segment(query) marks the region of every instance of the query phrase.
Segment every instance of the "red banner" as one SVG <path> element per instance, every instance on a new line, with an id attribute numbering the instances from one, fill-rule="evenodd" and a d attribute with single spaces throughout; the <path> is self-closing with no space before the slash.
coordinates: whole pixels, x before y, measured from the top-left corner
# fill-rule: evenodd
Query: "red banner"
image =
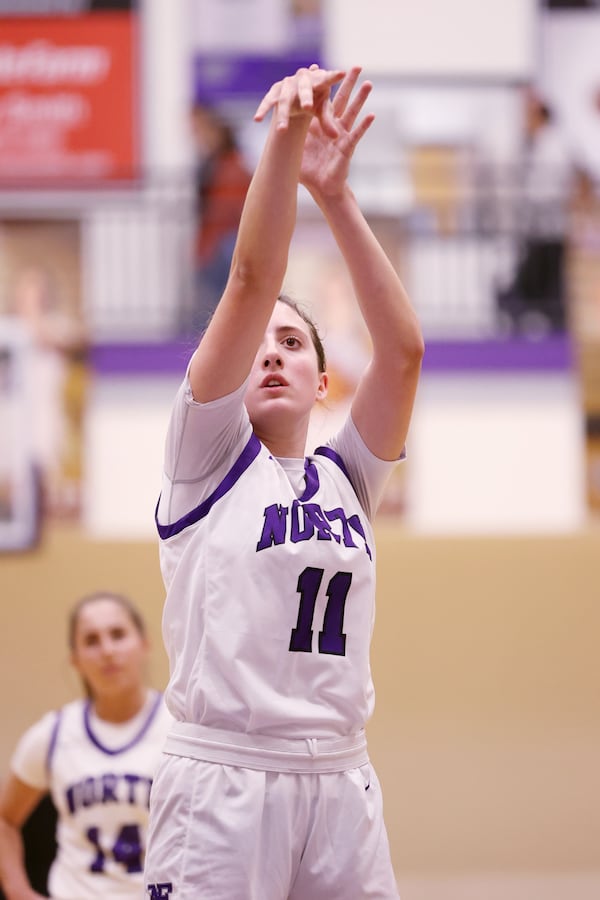
<path id="1" fill-rule="evenodd" d="M 131 179 L 137 175 L 139 167 L 137 85 L 137 16 L 129 12 L 104 12 L 81 16 L 0 19 L 0 181 L 14 184 L 35 180 L 65 181 Z"/>

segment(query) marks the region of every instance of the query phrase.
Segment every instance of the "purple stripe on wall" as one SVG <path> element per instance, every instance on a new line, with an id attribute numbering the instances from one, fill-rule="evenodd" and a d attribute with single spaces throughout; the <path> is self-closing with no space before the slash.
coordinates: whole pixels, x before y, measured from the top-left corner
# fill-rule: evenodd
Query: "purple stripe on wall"
<path id="1" fill-rule="evenodd" d="M 565 371 L 571 369 L 573 362 L 573 355 L 570 338 L 565 335 L 553 335 L 538 340 L 519 338 L 489 340 L 451 341 L 428 341 L 426 345 L 423 367 L 425 371 L 498 371 L 502 372 L 521 371 Z"/>
<path id="2" fill-rule="evenodd" d="M 428 372 L 495 371 L 501 372 L 522 371 L 568 371 L 573 365 L 573 354 L 570 339 L 564 335 L 557 335 L 538 340 L 522 339 L 451 341 L 427 341 L 423 369 Z M 91 364 L 95 372 L 101 375 L 183 375 L 195 346 L 194 341 L 177 341 L 162 343 L 119 343 L 94 345 L 91 351 Z"/>
<path id="3" fill-rule="evenodd" d="M 193 341 L 175 341 L 159 343 L 124 343 L 96 344 L 91 347 L 90 362 L 94 371 L 101 375 L 151 375 L 170 374 L 183 376 L 196 345 Z"/>
<path id="4" fill-rule="evenodd" d="M 212 104 L 238 98 L 246 98 L 253 102 L 258 102 L 270 85 L 283 78 L 300 67 L 319 61 L 320 53 L 319 47 L 315 44 L 302 50 L 281 55 L 254 54 L 250 55 L 234 55 L 225 52 L 201 53 L 196 54 L 193 63 L 194 98 L 197 102 Z"/>

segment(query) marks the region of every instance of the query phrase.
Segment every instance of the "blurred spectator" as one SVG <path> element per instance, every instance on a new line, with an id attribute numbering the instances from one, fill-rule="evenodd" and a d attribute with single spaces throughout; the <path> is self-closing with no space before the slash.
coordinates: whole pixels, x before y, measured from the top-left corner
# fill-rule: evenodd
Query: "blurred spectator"
<path id="1" fill-rule="evenodd" d="M 323 39 L 323 19 L 322 0 L 291 0 L 290 5 L 290 45 L 296 48 L 303 48 L 313 50 L 318 53 Z"/>
<path id="2" fill-rule="evenodd" d="M 575 172 L 573 157 L 552 108 L 533 88 L 527 87 L 523 94 L 523 141 L 522 154 L 517 165 L 517 193 L 514 225 L 520 240 L 517 263 L 513 279 L 498 295 L 498 307 L 503 330 L 538 334 L 564 330 L 566 322 L 565 249 L 566 214 Z"/>
<path id="3" fill-rule="evenodd" d="M 31 265 L 20 272 L 14 283 L 12 312 L 19 318 L 27 329 L 33 348 L 29 374 L 33 388 L 34 407 L 31 411 L 31 422 L 34 451 L 42 483 L 42 502 L 44 511 L 54 515 L 71 517 L 79 514 L 82 471 L 82 430 L 88 372 L 86 362 L 87 338 L 82 320 L 64 307 L 50 275 L 43 266 Z"/>
<path id="4" fill-rule="evenodd" d="M 251 176 L 232 127 L 216 109 L 207 104 L 198 102 L 192 108 L 192 128 L 197 157 L 196 192 L 198 223 L 195 245 L 195 273 L 192 306 L 188 321 L 184 322 L 184 329 L 197 334 L 204 330 L 221 296 L 227 280 L 240 217 Z"/>

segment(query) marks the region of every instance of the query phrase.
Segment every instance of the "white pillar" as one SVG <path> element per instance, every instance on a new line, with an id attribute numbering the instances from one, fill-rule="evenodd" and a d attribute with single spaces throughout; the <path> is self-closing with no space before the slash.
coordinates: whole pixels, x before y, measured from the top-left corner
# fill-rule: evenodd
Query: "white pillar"
<path id="1" fill-rule="evenodd" d="M 160 172 L 187 167 L 192 159 L 191 139 L 188 129 L 188 113 L 192 90 L 192 46 L 189 38 L 188 15 L 188 3 L 184 0 L 143 0 L 141 7 L 140 87 L 142 156 L 144 167 L 151 172 Z"/>

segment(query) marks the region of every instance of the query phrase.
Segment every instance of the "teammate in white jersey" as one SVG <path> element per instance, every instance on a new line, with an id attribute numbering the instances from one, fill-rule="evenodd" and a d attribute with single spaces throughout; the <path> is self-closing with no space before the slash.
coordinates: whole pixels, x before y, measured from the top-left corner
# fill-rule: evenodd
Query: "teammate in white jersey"
<path id="1" fill-rule="evenodd" d="M 42 896 L 29 885 L 24 865 L 21 826 L 43 796 L 49 792 L 57 812 L 57 854 L 50 870 L 48 884 L 50 896 L 59 900 L 85 900 L 98 897 L 125 900 L 141 897 L 150 789 L 171 719 L 160 693 L 147 687 L 144 672 L 149 649 L 143 620 L 129 599 L 114 593 L 101 592 L 85 596 L 76 605 L 70 617 L 69 636 L 72 663 L 82 678 L 88 697 L 67 704 L 59 710 L 47 713 L 22 736 L 11 760 L 11 768 L 0 797 L 0 876 L 7 900 L 28 900 Z"/>
<path id="2" fill-rule="evenodd" d="M 167 436 L 163 487 L 157 511 L 161 564 L 167 592 L 162 629 L 171 667 L 166 702 L 175 719 L 153 787 L 145 880 L 147 896 L 177 900 L 389 900 L 397 895 L 377 778 L 369 763 L 364 729 L 374 704 L 368 652 L 374 620 L 375 552 L 371 523 L 387 478 L 403 454 L 423 353 L 422 334 L 401 282 L 366 221 L 346 180 L 352 153 L 375 117 L 360 114 L 372 85 L 357 86 L 360 70 L 326 71 L 314 65 L 274 84 L 257 109 L 257 121 L 273 114 L 267 138 L 246 199 L 227 287 L 194 355 L 176 399 Z M 305 457 L 309 419 L 314 403 L 326 397 L 328 380 L 323 349 L 316 329 L 303 310 L 280 294 L 295 222 L 298 183 L 308 189 L 325 218 L 346 263 L 372 342 L 372 358 L 359 383 L 347 422 L 327 444 Z"/>

